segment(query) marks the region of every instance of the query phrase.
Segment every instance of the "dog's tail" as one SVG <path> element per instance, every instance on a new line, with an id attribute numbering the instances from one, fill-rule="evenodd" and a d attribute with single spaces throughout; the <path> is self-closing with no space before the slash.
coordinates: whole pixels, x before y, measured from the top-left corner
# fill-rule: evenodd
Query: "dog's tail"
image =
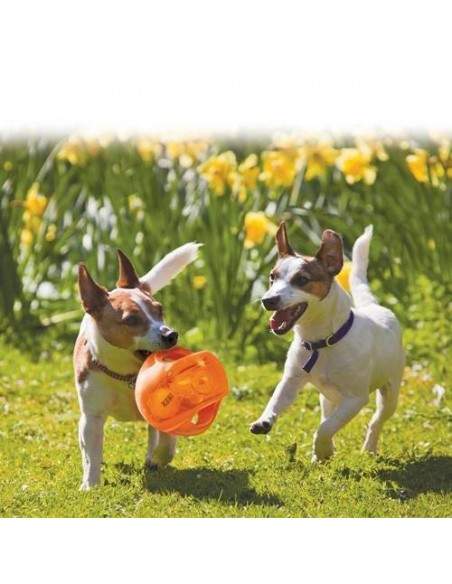
<path id="1" fill-rule="evenodd" d="M 145 275 L 139 280 L 148 286 L 154 294 L 164 287 L 188 265 L 197 258 L 199 248 L 202 244 L 191 242 L 183 245 L 170 252 L 161 260 Z"/>
<path id="2" fill-rule="evenodd" d="M 372 238 L 373 230 L 373 225 L 368 225 L 362 234 L 354 243 L 352 254 L 352 265 L 350 277 L 350 282 L 351 292 L 355 306 L 360 307 L 374 303 L 378 304 L 377 300 L 370 289 L 367 277 L 367 273 L 370 243 Z"/>

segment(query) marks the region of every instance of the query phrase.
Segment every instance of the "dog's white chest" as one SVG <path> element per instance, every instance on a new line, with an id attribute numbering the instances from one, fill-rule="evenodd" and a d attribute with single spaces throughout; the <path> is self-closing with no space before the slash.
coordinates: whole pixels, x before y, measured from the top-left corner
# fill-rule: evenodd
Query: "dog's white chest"
<path id="1" fill-rule="evenodd" d="M 320 372 L 316 374 L 312 375 L 312 380 L 315 386 L 321 394 L 334 403 L 338 403 L 342 399 L 343 395 L 339 389 L 338 383 L 336 383 L 325 373 Z"/>
<path id="2" fill-rule="evenodd" d="M 134 391 L 127 383 L 108 378 L 103 373 L 95 372 L 91 372 L 87 380 L 78 386 L 81 408 L 84 413 L 95 415 L 111 416 L 120 421 L 142 421 L 143 419 L 138 410 L 135 400 Z"/>

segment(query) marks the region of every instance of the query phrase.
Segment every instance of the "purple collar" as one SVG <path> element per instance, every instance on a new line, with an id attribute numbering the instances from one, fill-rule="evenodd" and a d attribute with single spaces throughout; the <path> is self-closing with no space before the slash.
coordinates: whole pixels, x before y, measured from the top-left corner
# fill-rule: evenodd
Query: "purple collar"
<path id="1" fill-rule="evenodd" d="M 337 343 L 346 336 L 353 324 L 354 318 L 353 310 L 351 310 L 347 321 L 335 332 L 325 339 L 311 342 L 302 340 L 302 346 L 312 353 L 302 368 L 305 372 L 309 373 L 315 364 L 319 356 L 318 350 L 324 348 L 329 347 Z"/>

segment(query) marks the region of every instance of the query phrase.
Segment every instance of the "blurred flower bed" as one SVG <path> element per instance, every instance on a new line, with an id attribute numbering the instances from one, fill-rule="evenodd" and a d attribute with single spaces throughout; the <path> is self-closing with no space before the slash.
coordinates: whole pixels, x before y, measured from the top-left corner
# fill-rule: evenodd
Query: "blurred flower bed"
<path id="1" fill-rule="evenodd" d="M 316 137 L 280 135 L 273 138 L 162 140 L 145 136 L 122 140 L 107 138 L 72 138 L 56 142 L 45 140 L 0 143 L 0 321 L 4 329 L 18 322 L 25 327 L 75 328 L 80 317 L 75 278 L 77 262 L 84 261 L 98 280 L 111 289 L 116 281 L 115 249 L 119 247 L 131 256 L 138 271 L 143 273 L 168 251 L 189 240 L 203 242 L 201 258 L 161 294 L 170 321 L 184 332 L 184 341 L 194 346 L 222 347 L 243 359 L 263 359 L 285 349 L 285 343 L 272 343 L 258 299 L 266 287 L 267 274 L 275 258 L 273 238 L 278 221 L 287 219 L 290 236 L 296 250 L 313 254 L 323 228 L 331 227 L 343 235 L 346 255 L 366 224 L 374 223 L 375 234 L 371 255 L 370 274 L 375 290 L 410 329 L 409 339 L 414 357 L 426 355 L 416 352 L 416 327 L 428 327 L 418 335 L 425 340 L 425 330 L 435 330 L 435 315 L 450 322 L 452 235 L 451 219 L 452 151 L 449 137 Z M 432 342 L 441 354 L 450 346 L 450 328 L 446 327 Z M 435 307 L 433 311 L 426 306 L 431 300 Z"/>

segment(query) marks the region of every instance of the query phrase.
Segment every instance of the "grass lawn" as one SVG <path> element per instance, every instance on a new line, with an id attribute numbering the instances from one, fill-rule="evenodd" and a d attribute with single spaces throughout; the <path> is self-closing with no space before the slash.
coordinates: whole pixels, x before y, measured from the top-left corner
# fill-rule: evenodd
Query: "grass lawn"
<path id="1" fill-rule="evenodd" d="M 247 425 L 257 417 L 279 377 L 281 365 L 229 367 L 233 391 L 226 400 L 212 428 L 202 436 L 180 439 L 178 453 L 172 466 L 153 473 L 143 471 L 146 441 L 145 424 L 118 423 L 109 419 L 106 428 L 104 459 L 104 485 L 87 493 L 79 492 L 81 466 L 77 440 L 78 407 L 73 381 L 69 351 L 42 353 L 34 357 L 0 343 L 0 517 L 389 517 L 444 517 L 452 515 L 451 391 L 439 407 L 433 404 L 432 381 L 425 378 L 425 372 L 408 372 L 397 413 L 385 426 L 380 457 L 359 454 L 362 440 L 373 407 L 367 408 L 337 436 L 335 457 L 327 463 L 315 466 L 310 463 L 312 435 L 319 418 L 318 398 L 314 390 L 304 392 L 289 412 L 282 417 L 269 436 L 252 436 Z"/>

